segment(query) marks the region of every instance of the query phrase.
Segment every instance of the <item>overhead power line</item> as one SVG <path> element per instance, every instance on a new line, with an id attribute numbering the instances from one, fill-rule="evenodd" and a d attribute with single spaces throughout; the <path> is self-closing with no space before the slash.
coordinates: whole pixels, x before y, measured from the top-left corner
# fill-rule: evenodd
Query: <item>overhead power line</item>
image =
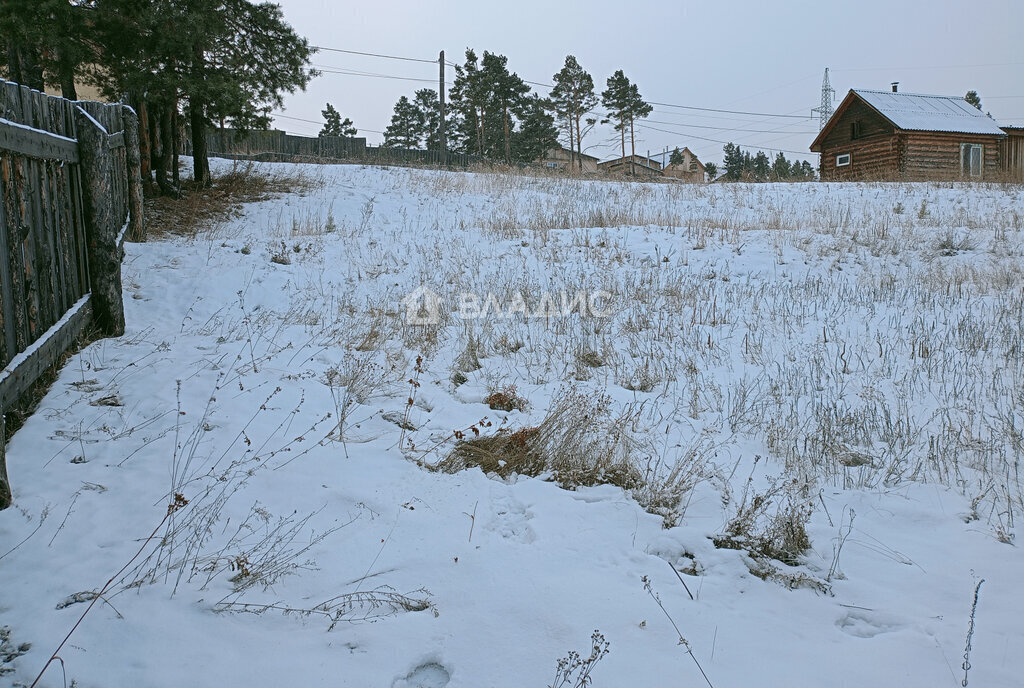
<path id="1" fill-rule="evenodd" d="M 270 114 L 276 118 L 286 119 L 301 122 L 322 126 L 326 123 L 323 121 L 318 121 L 289 116 L 274 112 Z M 382 132 L 366 128 L 358 127 L 358 131 L 364 131 L 379 134 L 384 134 Z"/>
<path id="2" fill-rule="evenodd" d="M 376 78 L 421 82 L 435 84 L 439 83 L 437 79 L 432 79 L 400 76 L 367 72 L 352 70 L 321 68 L 317 67 L 315 70 L 323 74 L 332 74 L 352 76 L 358 76 Z M 450 81 L 445 83 L 450 86 Z"/>
<path id="3" fill-rule="evenodd" d="M 682 105 L 649 101 L 651 105 L 709 112 L 715 112 L 753 116 L 777 118 L 791 118 L 807 120 L 813 119 L 813 117 L 801 115 L 753 112 L 729 110 Z"/>
<path id="4" fill-rule="evenodd" d="M 722 127 L 717 127 L 705 125 L 698 125 L 675 122 L 669 122 L 649 119 L 645 119 L 644 122 L 689 128 L 694 128 L 707 129 L 728 132 L 759 133 L 784 133 L 796 135 L 803 134 L 816 134 L 819 132 L 813 131 L 787 131 L 783 128 L 768 130 L 738 128 Z"/>
<path id="5" fill-rule="evenodd" d="M 390 55 L 365 52 L 342 49 L 320 46 L 310 46 L 317 50 L 333 52 L 366 56 L 389 59 L 424 63 L 437 64 L 437 60 L 414 58 Z"/>

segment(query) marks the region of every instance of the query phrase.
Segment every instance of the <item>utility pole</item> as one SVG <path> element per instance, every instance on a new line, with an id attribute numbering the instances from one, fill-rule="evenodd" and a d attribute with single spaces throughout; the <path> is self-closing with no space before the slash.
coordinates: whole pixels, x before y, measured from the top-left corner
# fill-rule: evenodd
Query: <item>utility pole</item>
<path id="1" fill-rule="evenodd" d="M 439 56 L 439 131 L 440 164 L 446 165 L 446 138 L 445 87 L 445 52 L 441 50 Z"/>

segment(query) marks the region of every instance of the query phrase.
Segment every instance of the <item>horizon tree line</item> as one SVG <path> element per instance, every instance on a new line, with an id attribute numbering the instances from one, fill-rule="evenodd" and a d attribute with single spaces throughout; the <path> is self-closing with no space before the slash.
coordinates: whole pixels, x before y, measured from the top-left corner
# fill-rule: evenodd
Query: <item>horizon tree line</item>
<path id="1" fill-rule="evenodd" d="M 593 78 L 572 55 L 568 55 L 561 70 L 553 75 L 554 84 L 548 97 L 539 96 L 518 74 L 509 70 L 507 57 L 486 51 L 480 56 L 471 48 L 466 50 L 464 64 L 456 65 L 453 84 L 448 93 L 448 111 L 444 122 L 448 149 L 457 152 L 475 154 L 510 163 L 536 161 L 547 151 L 562 144 L 569 153 L 571 165 L 582 169 L 585 137 L 600 123 L 612 123 L 625 158 L 627 137 L 631 151 L 635 154 L 637 122 L 650 114 L 654 108 L 644 101 L 637 86 L 620 69 L 607 79 L 605 91 L 598 95 Z M 403 94 L 396 103 L 390 123 L 384 132 L 384 145 L 408 148 L 437 147 L 440 123 L 437 90 L 420 88 L 411 99 Z M 594 109 L 603 104 L 606 112 L 600 115 Z"/>

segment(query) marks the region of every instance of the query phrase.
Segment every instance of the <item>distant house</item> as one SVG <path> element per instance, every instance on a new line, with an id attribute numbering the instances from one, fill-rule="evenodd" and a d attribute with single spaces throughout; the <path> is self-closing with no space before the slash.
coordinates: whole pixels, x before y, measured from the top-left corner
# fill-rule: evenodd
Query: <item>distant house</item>
<path id="1" fill-rule="evenodd" d="M 906 180 L 954 179 L 982 179 L 1000 174 L 1000 147 L 1007 134 L 992 119 L 959 97 L 897 93 L 895 84 L 892 91 L 850 90 L 809 148 L 821 154 L 820 173 L 823 180 L 863 179 Z"/>
<path id="2" fill-rule="evenodd" d="M 696 155 L 687 148 L 683 148 L 680 152 L 683 158 L 682 163 L 670 164 L 663 169 L 663 173 L 665 176 L 677 178 L 687 182 L 702 183 L 705 181 L 705 166 L 699 160 Z"/>
<path id="3" fill-rule="evenodd" d="M 585 173 L 595 173 L 598 169 L 598 158 L 585 154 L 579 155 L 563 146 L 546 150 L 539 163 L 548 168 L 553 169 L 567 170 L 572 169 L 579 169 L 579 163 L 582 162 L 582 171 Z"/>
<path id="4" fill-rule="evenodd" d="M 659 161 L 640 155 L 630 155 L 598 163 L 597 168 L 602 172 L 613 175 L 631 175 L 649 177 L 655 177 L 662 176 L 662 165 Z"/>

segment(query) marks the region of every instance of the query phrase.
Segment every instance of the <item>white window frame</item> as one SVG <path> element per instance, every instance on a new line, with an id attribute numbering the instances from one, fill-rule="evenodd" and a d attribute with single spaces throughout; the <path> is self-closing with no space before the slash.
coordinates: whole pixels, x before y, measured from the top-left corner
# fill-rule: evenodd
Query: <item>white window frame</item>
<path id="1" fill-rule="evenodd" d="M 849 166 L 852 162 L 852 153 L 846 153 L 844 154 L 838 154 L 836 157 L 836 167 Z"/>
<path id="2" fill-rule="evenodd" d="M 970 178 L 982 178 L 984 169 L 984 145 L 973 143 L 962 143 L 960 147 L 961 175 Z"/>

